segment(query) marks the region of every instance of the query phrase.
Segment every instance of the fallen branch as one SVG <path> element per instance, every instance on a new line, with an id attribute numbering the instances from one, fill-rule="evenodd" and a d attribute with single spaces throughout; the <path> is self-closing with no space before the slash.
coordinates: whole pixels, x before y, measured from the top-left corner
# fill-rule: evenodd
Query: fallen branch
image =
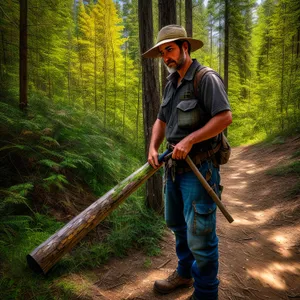
<path id="1" fill-rule="evenodd" d="M 165 262 L 156 268 L 158 269 L 162 268 L 166 265 L 172 260 L 170 258 L 169 260 Z"/>

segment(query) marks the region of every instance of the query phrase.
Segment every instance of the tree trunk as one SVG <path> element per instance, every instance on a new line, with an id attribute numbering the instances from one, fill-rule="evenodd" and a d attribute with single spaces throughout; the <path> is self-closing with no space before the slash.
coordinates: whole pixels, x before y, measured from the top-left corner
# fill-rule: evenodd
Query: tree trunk
<path id="1" fill-rule="evenodd" d="M 281 56 L 282 54 L 281 65 L 281 73 L 280 92 L 280 101 L 279 105 L 280 109 L 280 129 L 282 132 L 285 128 L 285 118 L 284 114 L 285 96 L 285 90 L 284 92 L 285 86 L 285 39 L 286 31 L 285 33 L 286 19 L 286 8 L 285 4 L 283 4 L 283 8 L 284 10 L 282 14 L 283 16 L 282 23 L 283 21 L 282 32 L 282 38 L 281 42 L 282 42 L 281 48 L 282 46 L 282 51 Z"/>
<path id="2" fill-rule="evenodd" d="M 156 119 L 160 104 L 158 74 L 158 64 L 154 59 L 142 58 L 142 76 L 143 98 L 144 131 L 146 156 L 148 151 L 150 142 L 152 127 Z M 152 9 L 152 0 L 148 1 L 138 0 L 139 29 L 140 51 L 142 54 L 153 46 L 153 32 Z M 161 176 L 157 174 L 158 175 L 152 177 L 147 183 L 147 189 L 146 202 L 147 206 L 160 213 L 163 207 L 162 196 L 162 180 Z"/>
<path id="3" fill-rule="evenodd" d="M 182 23 L 182 0 L 179 0 L 179 25 L 183 24 Z"/>
<path id="4" fill-rule="evenodd" d="M 26 109 L 28 104 L 27 93 L 28 89 L 27 70 L 27 8 L 28 10 L 27 4 L 27 0 L 20 0 L 20 43 L 19 47 L 20 47 L 19 53 L 20 57 L 19 56 L 20 61 L 19 72 L 20 97 L 19 104 L 21 110 L 25 110 Z"/>
<path id="5" fill-rule="evenodd" d="M 125 134 L 125 118 L 126 112 L 127 94 L 127 65 L 128 47 L 128 43 L 126 40 L 125 45 L 125 52 L 124 69 L 124 94 L 123 111 L 123 119 L 122 123 L 123 129 L 123 137 Z"/>
<path id="6" fill-rule="evenodd" d="M 176 24 L 176 0 L 160 0 L 158 1 L 159 13 L 159 29 L 160 29 L 165 26 L 172 24 Z M 161 64 L 161 90 L 163 91 L 165 87 L 167 81 L 166 78 L 168 76 L 168 72 L 163 62 Z"/>
<path id="7" fill-rule="evenodd" d="M 226 91 L 227 93 L 228 91 L 228 78 L 229 60 L 229 6 L 229 0 L 225 0 L 225 16 L 224 20 L 225 24 L 224 41 L 224 83 Z"/>
<path id="8" fill-rule="evenodd" d="M 61 258 L 64 254 L 68 252 L 90 231 L 94 228 L 108 215 L 159 169 L 154 169 L 148 162 L 140 168 L 88 207 L 82 212 L 68 223 L 61 229 L 50 237 L 43 243 L 31 252 L 27 257 L 27 263 L 32 270 L 38 273 L 46 274 Z"/>
<path id="9" fill-rule="evenodd" d="M 4 70 L 7 68 L 5 68 L 6 62 L 6 52 L 4 40 L 4 33 L 5 32 L 1 31 L 1 40 L 2 46 L 3 56 L 0 61 L 1 64 L 0 69 L 0 76 L 1 82 L 5 72 Z"/>
<path id="10" fill-rule="evenodd" d="M 192 0 L 185 0 L 185 19 L 186 29 L 188 37 L 192 37 L 193 35 L 193 28 L 192 11 Z"/>
<path id="11" fill-rule="evenodd" d="M 141 82 L 141 75 L 142 75 L 140 71 L 139 70 L 139 75 L 138 79 L 139 77 L 138 84 L 138 93 L 137 102 L 136 119 L 136 147 L 134 148 L 138 149 L 138 145 L 139 131 L 139 122 L 140 106 L 140 94 L 141 88 L 140 90 Z"/>
<path id="12" fill-rule="evenodd" d="M 210 46 L 210 66 L 212 66 L 213 58 L 213 17 L 211 14 L 209 17 L 209 30 Z"/>

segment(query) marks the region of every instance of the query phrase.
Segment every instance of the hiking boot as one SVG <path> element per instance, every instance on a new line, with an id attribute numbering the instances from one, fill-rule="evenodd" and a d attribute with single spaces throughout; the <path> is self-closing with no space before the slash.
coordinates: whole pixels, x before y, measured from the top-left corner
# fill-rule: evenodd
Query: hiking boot
<path id="1" fill-rule="evenodd" d="M 193 284 L 193 279 L 191 278 L 184 278 L 180 276 L 177 272 L 177 270 L 175 270 L 169 277 L 163 280 L 159 280 L 155 281 L 154 286 L 154 290 L 158 292 L 158 293 L 165 294 L 169 293 L 176 289 L 178 287 L 191 287 Z"/>

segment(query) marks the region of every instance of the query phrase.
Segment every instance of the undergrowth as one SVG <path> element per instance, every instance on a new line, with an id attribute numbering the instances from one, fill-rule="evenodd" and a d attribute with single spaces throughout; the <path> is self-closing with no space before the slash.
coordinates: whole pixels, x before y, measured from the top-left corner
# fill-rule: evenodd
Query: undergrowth
<path id="1" fill-rule="evenodd" d="M 293 174 L 298 175 L 299 179 L 300 177 L 300 161 L 293 161 L 288 164 L 276 167 L 277 168 L 272 169 L 267 172 L 269 175 L 282 176 L 288 175 L 289 174 Z"/>
<path id="2" fill-rule="evenodd" d="M 268 176 L 269 175 L 276 176 L 289 176 L 289 175 L 293 176 L 297 176 L 298 180 L 298 182 L 290 189 L 286 195 L 287 197 L 292 198 L 298 195 L 300 195 L 300 180 L 299 182 L 300 176 L 300 159 L 299 161 L 300 152 L 298 151 L 297 151 L 292 154 L 290 158 L 291 160 L 290 162 L 283 165 L 280 165 L 267 171 Z"/>
<path id="3" fill-rule="evenodd" d="M 101 127 L 101 117 L 74 107 L 53 104 L 42 98 L 32 98 L 30 108 L 27 113 L 21 113 L 15 101 L 0 102 L 0 130 L 1 134 L 0 149 L 1 170 L 0 184 L 0 299 L 68 299 L 69 291 L 59 293 L 54 281 L 64 274 L 94 267 L 105 263 L 111 255 L 122 256 L 127 255 L 128 249 L 134 247 L 145 250 L 149 256 L 159 253 L 157 242 L 161 235 L 164 225 L 162 218 L 144 206 L 143 191 L 139 190 L 132 195 L 105 220 L 105 231 L 99 238 L 97 228 L 58 263 L 54 267 L 47 277 L 36 275 L 27 267 L 26 256 L 61 227 L 69 219 L 121 181 L 144 163 L 143 156 L 127 139 L 112 130 Z"/>

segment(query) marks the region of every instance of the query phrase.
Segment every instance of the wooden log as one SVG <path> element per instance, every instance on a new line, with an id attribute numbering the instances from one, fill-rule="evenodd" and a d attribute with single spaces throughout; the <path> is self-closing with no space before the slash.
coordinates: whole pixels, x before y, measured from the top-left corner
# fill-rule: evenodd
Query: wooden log
<path id="1" fill-rule="evenodd" d="M 62 256 L 68 252 L 90 231 L 94 228 L 110 213 L 126 199 L 131 194 L 156 172 L 159 170 L 162 165 L 155 170 L 148 162 L 113 188 L 83 211 L 69 222 L 61 229 L 50 237 L 43 243 L 27 255 L 27 263 L 32 270 L 36 272 L 45 274 L 60 260 Z M 169 152 L 167 151 L 160 155 L 159 160 L 162 161 L 163 159 Z"/>

